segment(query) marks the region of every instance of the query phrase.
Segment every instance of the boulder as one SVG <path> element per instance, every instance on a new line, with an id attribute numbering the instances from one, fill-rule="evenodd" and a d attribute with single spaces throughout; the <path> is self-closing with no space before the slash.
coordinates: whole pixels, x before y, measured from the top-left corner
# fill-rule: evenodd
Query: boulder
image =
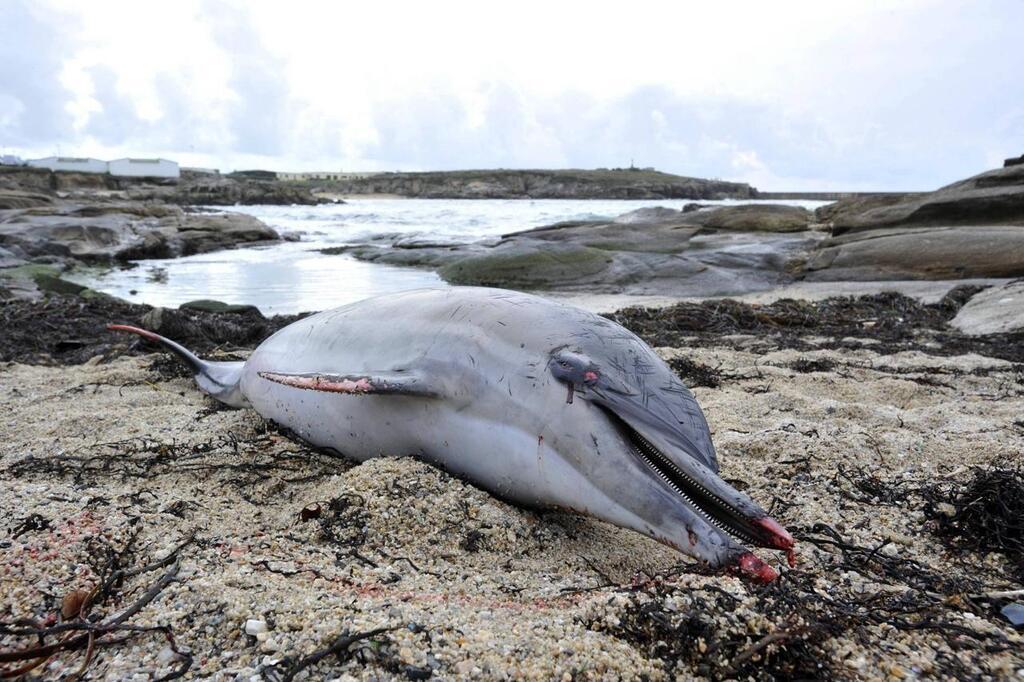
<path id="1" fill-rule="evenodd" d="M 950 321 L 950 325 L 962 332 L 971 335 L 978 335 L 1024 331 L 1024 281 L 1018 280 L 988 288 L 976 294 L 961 308 L 956 316 Z"/>
<path id="2" fill-rule="evenodd" d="M 263 315 L 256 306 L 252 305 L 231 304 L 211 299 L 198 299 L 181 304 L 178 309 L 187 310 L 194 310 L 212 313 L 243 314 L 251 314 L 261 316 Z"/>
<path id="3" fill-rule="evenodd" d="M 848 235 L 823 241 L 808 257 L 805 267 L 806 278 L 811 280 L 856 281 L 915 279 L 937 280 L 942 279 L 1015 277 L 1024 275 L 1024 227 L 967 225 L 926 229 L 902 228 L 877 229 Z"/>
<path id="4" fill-rule="evenodd" d="M 464 258 L 442 267 L 439 274 L 452 284 L 542 289 L 575 284 L 582 279 L 591 277 L 607 269 L 612 260 L 611 256 L 602 250 L 571 244 L 522 243 L 510 242 L 498 246 L 483 254 Z"/>
<path id="5" fill-rule="evenodd" d="M 1017 157 L 1009 158 L 1004 161 L 1004 167 L 1008 167 L 1020 165 L 1024 165 L 1024 154 L 1020 155 L 1022 156 Z"/>
<path id="6" fill-rule="evenodd" d="M 813 216 L 811 212 L 801 207 L 770 204 L 747 204 L 735 206 L 729 206 L 693 213 L 694 218 L 699 219 L 706 228 L 736 231 L 759 232 L 798 232 L 808 230 Z"/>

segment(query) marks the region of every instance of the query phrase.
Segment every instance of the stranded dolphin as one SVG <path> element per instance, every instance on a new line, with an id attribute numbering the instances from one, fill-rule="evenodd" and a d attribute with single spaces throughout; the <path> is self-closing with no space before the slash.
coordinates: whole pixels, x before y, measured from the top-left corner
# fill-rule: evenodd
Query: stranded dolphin
<path id="1" fill-rule="evenodd" d="M 246 362 L 206 362 L 171 340 L 134 327 L 111 325 L 111 329 L 133 332 L 164 346 L 191 365 L 202 391 L 233 407 L 250 407 L 317 446 L 335 449 L 359 460 L 385 455 L 414 455 L 461 476 L 498 495 L 524 505 L 570 509 L 637 531 L 713 566 L 734 570 L 767 582 L 778 575 L 740 542 L 792 552 L 793 538 L 754 501 L 722 480 L 707 422 L 692 393 L 645 342 L 616 323 L 574 307 L 527 294 L 485 287 L 411 291 L 372 298 L 307 317 L 282 329 L 260 344 Z"/>

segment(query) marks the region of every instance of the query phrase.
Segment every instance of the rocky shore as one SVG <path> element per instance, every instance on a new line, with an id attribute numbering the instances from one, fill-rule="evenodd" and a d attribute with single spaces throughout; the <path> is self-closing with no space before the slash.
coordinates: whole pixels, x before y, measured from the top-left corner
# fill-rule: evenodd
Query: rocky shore
<path id="1" fill-rule="evenodd" d="M 40 298 L 48 293 L 78 291 L 82 288 L 60 279 L 62 272 L 82 264 L 125 265 L 133 259 L 171 258 L 241 246 L 280 241 L 281 235 L 257 219 L 241 213 L 200 211 L 190 207 L 195 204 L 274 203 L 319 203 L 309 192 L 275 184 L 194 174 L 178 184 L 158 184 L 108 176 L 53 172 L 41 169 L 4 167 L 0 169 L 0 299 L 16 297 Z"/>
<path id="2" fill-rule="evenodd" d="M 400 237 L 336 250 L 366 261 L 431 268 L 452 284 L 474 284 L 526 289 L 645 295 L 703 296 L 761 291 L 797 282 L 845 282 L 1024 277 L 1024 165 L 990 171 L 931 193 L 847 199 L 823 207 L 813 214 L 801 208 L 763 203 L 722 207 L 688 204 L 683 210 L 643 209 L 606 221 L 564 223 L 512 234 L 487 242 L 454 246 Z"/>
<path id="3" fill-rule="evenodd" d="M 81 669 L 95 679 L 228 676 L 249 679 L 813 679 L 1014 678 L 1024 666 L 1021 635 L 1009 620 L 1024 580 L 1024 480 L 1018 459 L 1024 436 L 1024 339 L 1019 332 L 962 333 L 955 323 L 985 291 L 972 287 L 926 305 L 897 294 L 751 305 L 725 300 L 621 311 L 612 316 L 651 343 L 696 393 L 709 418 L 726 478 L 766 504 L 797 538 L 798 564 L 769 587 L 714 573 L 641 536 L 572 514 L 521 510 L 409 457 L 359 463 L 312 449 L 247 411 L 226 410 L 200 395 L 175 361 L 103 328 L 106 321 L 151 324 L 155 310 L 109 300 L 52 295 L 46 302 L 0 302 L 0 510 L 6 520 L 0 547 L 0 643 L 7 667 L 33 662 L 33 648 L 62 642 L 33 674 L 53 679 Z M 250 309 L 219 312 L 165 311 L 164 332 L 208 355 L 239 357 L 288 319 L 264 319 Z M 59 629 L 83 603 L 96 641 Z"/>

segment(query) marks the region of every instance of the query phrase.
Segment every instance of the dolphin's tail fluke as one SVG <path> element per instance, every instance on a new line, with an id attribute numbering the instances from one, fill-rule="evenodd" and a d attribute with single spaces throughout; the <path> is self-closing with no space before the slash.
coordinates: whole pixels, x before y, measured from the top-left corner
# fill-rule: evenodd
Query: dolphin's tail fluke
<path id="1" fill-rule="evenodd" d="M 128 325 L 112 324 L 106 328 L 112 331 L 121 331 L 133 333 L 170 351 L 187 364 L 193 370 L 198 387 L 208 395 L 229 406 L 238 408 L 249 407 L 249 403 L 240 391 L 240 383 L 244 361 L 222 362 L 204 361 L 176 342 L 152 332 Z"/>

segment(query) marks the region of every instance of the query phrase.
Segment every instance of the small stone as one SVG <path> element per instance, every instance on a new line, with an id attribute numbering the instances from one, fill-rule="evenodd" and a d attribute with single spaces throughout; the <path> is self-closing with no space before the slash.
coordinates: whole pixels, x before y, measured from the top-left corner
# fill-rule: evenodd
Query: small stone
<path id="1" fill-rule="evenodd" d="M 1024 603 L 1016 602 L 1007 605 L 1002 608 L 1000 612 L 1014 627 L 1021 627 L 1024 623 Z"/>
<path id="2" fill-rule="evenodd" d="M 169 646 L 165 646 L 159 653 L 157 657 L 158 663 L 162 666 L 166 666 L 179 658 L 179 654 L 173 651 Z"/>
<path id="3" fill-rule="evenodd" d="M 268 628 L 266 621 L 259 619 L 248 619 L 245 623 L 244 630 L 246 634 L 254 636 L 258 635 L 258 634 L 267 632 Z"/>

